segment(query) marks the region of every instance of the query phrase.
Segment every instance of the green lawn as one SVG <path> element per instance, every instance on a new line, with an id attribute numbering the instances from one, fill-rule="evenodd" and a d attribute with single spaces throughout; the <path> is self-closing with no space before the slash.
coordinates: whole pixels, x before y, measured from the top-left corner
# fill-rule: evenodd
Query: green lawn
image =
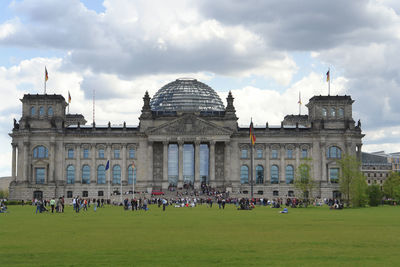
<path id="1" fill-rule="evenodd" d="M 9 206 L 9 213 L 0 215 L 0 266 L 56 266 L 60 265 L 73 266 L 114 266 L 118 265 L 141 266 L 264 266 L 268 265 L 317 266 L 398 266 L 400 262 L 400 208 L 385 206 L 386 207 L 338 210 L 330 210 L 326 207 L 314 208 L 289 209 L 289 214 L 279 214 L 277 210 L 259 206 L 253 211 L 237 211 L 234 206 L 227 205 L 226 210 L 219 210 L 216 205 L 211 209 L 204 206 L 193 208 L 167 208 L 166 212 L 154 205 L 147 211 L 124 211 L 119 207 L 108 207 L 75 214 L 69 206 L 63 214 L 35 214 L 33 206 Z"/>

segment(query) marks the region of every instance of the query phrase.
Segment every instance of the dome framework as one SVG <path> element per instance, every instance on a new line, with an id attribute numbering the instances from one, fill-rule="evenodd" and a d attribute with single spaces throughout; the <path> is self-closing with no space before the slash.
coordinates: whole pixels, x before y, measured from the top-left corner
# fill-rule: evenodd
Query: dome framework
<path id="1" fill-rule="evenodd" d="M 191 112 L 202 111 L 224 111 L 225 109 L 223 104 L 218 94 L 209 86 L 192 78 L 181 78 L 167 84 L 160 89 L 159 89 L 150 102 L 151 110 L 154 111 L 187 111 Z"/>

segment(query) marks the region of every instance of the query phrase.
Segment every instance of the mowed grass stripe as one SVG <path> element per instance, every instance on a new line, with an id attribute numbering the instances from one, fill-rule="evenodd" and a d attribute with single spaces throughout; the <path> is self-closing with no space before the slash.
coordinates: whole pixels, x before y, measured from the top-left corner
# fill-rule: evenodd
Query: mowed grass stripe
<path id="1" fill-rule="evenodd" d="M 289 214 L 279 214 L 278 210 L 265 207 L 258 207 L 251 211 L 239 211 L 232 205 L 227 205 L 226 210 L 219 210 L 217 206 L 208 209 L 205 205 L 194 208 L 176 208 L 168 207 L 166 212 L 152 204 L 149 211 L 125 211 L 120 207 L 109 207 L 77 213 L 73 212 L 71 207 L 67 207 L 64 214 L 34 214 L 34 207 L 9 206 L 9 214 L 0 214 L 0 266 L 107 266 L 126 265 L 149 266 L 248 266 L 285 265 L 308 266 L 312 265 L 337 266 L 338 264 L 348 266 L 396 266 L 400 261 L 397 251 L 400 247 L 400 211 L 398 207 L 384 207 L 357 209 L 330 210 L 326 207 L 294 209 L 289 209 Z"/>

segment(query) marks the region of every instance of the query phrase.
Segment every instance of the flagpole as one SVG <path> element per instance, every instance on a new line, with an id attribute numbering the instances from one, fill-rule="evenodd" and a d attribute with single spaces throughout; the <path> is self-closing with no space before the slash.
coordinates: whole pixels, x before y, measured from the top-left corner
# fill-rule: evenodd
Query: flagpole
<path id="1" fill-rule="evenodd" d="M 251 151 L 251 179 L 250 183 L 251 187 L 251 202 L 253 198 L 253 145 L 252 138 L 250 139 Z M 252 124 L 252 117 L 251 119 L 251 126 Z M 254 126 L 253 129 L 254 131 Z M 254 134 L 253 132 L 252 134 Z"/>
<path id="2" fill-rule="evenodd" d="M 299 90 L 299 115 L 301 115 L 301 94 Z"/>
<path id="3" fill-rule="evenodd" d="M 110 201 L 111 202 L 110 192 L 111 180 L 111 171 L 108 171 L 108 198 Z M 108 161 L 109 163 L 109 160 Z"/>
<path id="4" fill-rule="evenodd" d="M 132 167 L 133 174 L 132 177 L 133 175 L 132 188 L 132 199 L 134 199 L 135 182 L 135 166 L 133 162 Z"/>
<path id="5" fill-rule="evenodd" d="M 328 68 L 329 77 L 328 82 L 328 97 L 330 94 L 330 85 L 331 77 L 330 68 Z"/>
<path id="6" fill-rule="evenodd" d="M 120 194 L 121 198 L 120 196 L 121 203 L 121 205 L 123 201 L 122 192 L 122 178 L 120 181 Z"/>
<path id="7" fill-rule="evenodd" d="M 45 65 L 45 69 L 44 82 L 44 94 L 46 94 L 46 89 L 47 75 L 47 70 Z"/>

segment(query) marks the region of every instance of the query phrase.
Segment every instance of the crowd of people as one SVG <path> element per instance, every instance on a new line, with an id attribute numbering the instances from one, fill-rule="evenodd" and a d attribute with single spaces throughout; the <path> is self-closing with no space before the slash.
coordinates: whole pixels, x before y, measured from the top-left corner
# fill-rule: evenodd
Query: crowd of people
<path id="1" fill-rule="evenodd" d="M 138 211 L 142 210 L 147 211 L 151 205 L 156 205 L 165 211 L 167 207 L 181 208 L 188 207 L 194 208 L 200 205 L 205 205 L 209 208 L 213 208 L 213 204 L 216 203 L 219 209 L 225 209 L 227 204 L 233 204 L 239 210 L 251 210 L 258 206 L 266 206 L 279 209 L 286 207 L 286 212 L 288 207 L 293 208 L 305 207 L 310 204 L 316 206 L 326 205 L 333 209 L 343 209 L 343 203 L 337 199 L 323 199 L 303 200 L 293 197 L 267 199 L 269 198 L 242 198 L 230 197 L 228 192 L 220 192 L 205 185 L 203 185 L 199 191 L 193 190 L 177 191 L 174 197 L 154 196 L 147 198 L 142 195 L 139 197 L 130 199 L 126 197 L 122 202 L 98 198 L 98 199 L 83 198 L 78 196 L 72 198 L 71 202 L 66 204 L 71 204 L 74 212 L 87 211 L 92 205 L 94 211 L 105 206 L 104 204 L 122 206 L 125 210 Z M 44 212 L 55 213 L 63 213 L 66 205 L 64 195 L 63 197 L 41 200 L 43 199 L 34 199 L 31 204 L 36 207 L 35 214 Z M 6 212 L 7 208 L 3 200 L 1 202 L 0 213 Z"/>

